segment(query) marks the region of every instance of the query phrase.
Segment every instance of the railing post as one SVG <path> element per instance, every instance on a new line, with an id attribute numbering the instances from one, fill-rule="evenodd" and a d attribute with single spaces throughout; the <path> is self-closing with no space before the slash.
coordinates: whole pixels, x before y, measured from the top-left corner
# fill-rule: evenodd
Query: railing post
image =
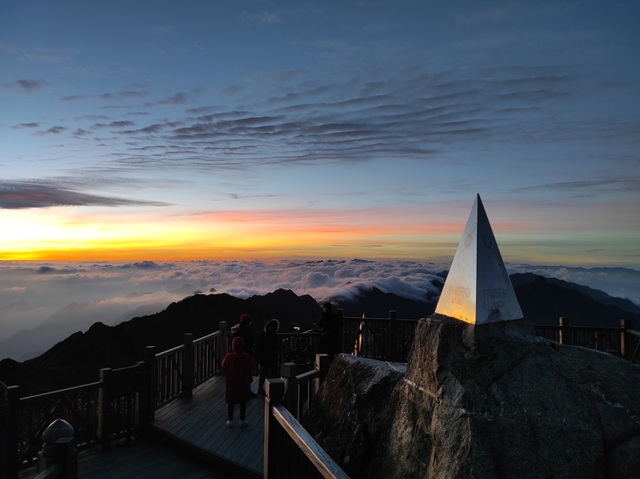
<path id="1" fill-rule="evenodd" d="M 570 344 L 570 334 L 569 317 L 559 317 L 559 344 Z"/>
<path id="2" fill-rule="evenodd" d="M 395 310 L 390 310 L 389 313 L 388 333 L 389 337 L 389 359 L 392 361 L 396 361 L 399 359 L 398 350 L 397 329 L 396 312 Z"/>
<path id="3" fill-rule="evenodd" d="M 142 370 L 143 381 L 145 382 L 145 389 L 136 395 L 136 421 L 142 434 L 146 434 L 147 430 L 149 413 L 148 409 L 149 405 L 148 395 L 149 391 L 148 387 L 146 383 L 148 379 L 148 365 L 145 361 L 136 362 L 136 367 Z"/>
<path id="4" fill-rule="evenodd" d="M 73 479 L 77 478 L 78 455 L 75 446 L 74 429 L 69 423 L 61 419 L 55 419 L 42 434 L 43 444 L 41 452 L 39 454 L 39 469 L 43 470 L 55 464 L 59 464 L 62 469 L 62 473 L 59 477 L 63 479 Z"/>
<path id="5" fill-rule="evenodd" d="M 228 336 L 229 330 L 227 321 L 219 321 L 219 331 L 221 332 L 220 347 L 218 353 L 220 357 L 216 358 L 218 368 L 220 368 L 221 363 L 223 358 L 228 352 L 228 343 L 229 345 Z"/>
<path id="6" fill-rule="evenodd" d="M 112 419 L 111 399 L 113 384 L 113 377 L 111 368 L 104 368 L 100 370 L 100 383 L 98 403 L 98 420 L 97 435 L 99 439 L 99 447 L 103 450 L 108 450 L 110 447 L 110 443 Z"/>
<path id="7" fill-rule="evenodd" d="M 297 418 L 298 402 L 298 393 L 296 383 L 296 377 L 299 372 L 299 367 L 296 363 L 288 362 L 281 365 L 280 373 L 286 385 L 286 390 L 284 402 L 286 408 Z"/>
<path id="8" fill-rule="evenodd" d="M 8 388 L 4 382 L 0 381 L 0 479 L 7 479 L 8 451 L 8 437 L 9 415 Z"/>
<path id="9" fill-rule="evenodd" d="M 314 380 L 314 394 L 317 393 L 322 383 L 326 379 L 331 362 L 329 355 L 325 354 L 316 354 L 315 361 L 315 369 L 319 372 L 319 377 Z"/>
<path id="10" fill-rule="evenodd" d="M 7 387 L 6 391 L 7 395 L 7 417 L 6 440 L 6 464 L 4 465 L 6 476 L 0 476 L 9 479 L 13 479 L 17 478 L 18 472 L 18 450 L 19 412 L 21 390 L 19 386 L 14 385 Z"/>
<path id="11" fill-rule="evenodd" d="M 151 423 L 155 418 L 155 413 L 157 401 L 157 381 L 156 348 L 155 346 L 146 346 L 144 352 L 144 360 L 146 364 L 148 377 L 147 378 L 147 395 L 146 416 L 144 420 Z"/>
<path id="12" fill-rule="evenodd" d="M 621 332 L 620 333 L 620 356 L 626 360 L 632 359 L 627 357 L 629 355 L 630 349 L 628 342 L 627 330 L 632 328 L 632 320 L 622 319 L 620 321 Z"/>
<path id="13" fill-rule="evenodd" d="M 272 410 L 274 405 L 282 404 L 285 394 L 285 383 L 283 379 L 277 378 L 265 379 L 265 395 L 264 442 L 264 451 L 263 474 L 264 479 L 277 479 L 277 470 L 276 470 L 278 451 L 278 433 L 279 426 L 277 421 L 273 416 Z"/>
<path id="14" fill-rule="evenodd" d="M 338 345 L 338 353 L 342 353 L 345 352 L 344 349 L 344 309 L 340 308 L 338 308 L 336 313 L 338 316 L 341 324 L 343 325 L 341 330 L 340 333 Z"/>
<path id="15" fill-rule="evenodd" d="M 186 397 L 192 397 L 194 382 L 194 344 L 193 333 L 185 333 L 183 337 L 184 349 L 182 367 L 182 388 L 183 390 L 182 395 Z"/>

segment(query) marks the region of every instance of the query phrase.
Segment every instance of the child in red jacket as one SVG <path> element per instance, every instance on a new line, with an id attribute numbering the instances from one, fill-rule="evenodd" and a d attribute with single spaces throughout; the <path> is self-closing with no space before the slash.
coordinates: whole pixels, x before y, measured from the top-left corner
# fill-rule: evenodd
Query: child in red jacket
<path id="1" fill-rule="evenodd" d="M 233 427 L 233 417 L 235 404 L 239 404 L 240 408 L 240 427 L 246 427 L 245 415 L 246 413 L 246 404 L 251 396 L 251 389 L 253 365 L 251 357 L 244 350 L 244 342 L 242 338 L 237 337 L 232 340 L 232 352 L 227 354 L 223 359 L 222 364 L 222 368 L 226 376 L 226 402 L 228 405 L 228 414 L 227 427 Z"/>

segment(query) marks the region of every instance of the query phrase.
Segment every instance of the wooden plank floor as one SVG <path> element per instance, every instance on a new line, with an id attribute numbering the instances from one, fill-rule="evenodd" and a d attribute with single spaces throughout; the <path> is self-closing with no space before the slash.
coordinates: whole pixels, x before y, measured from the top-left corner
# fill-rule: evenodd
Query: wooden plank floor
<path id="1" fill-rule="evenodd" d="M 227 406 L 225 402 L 225 391 L 224 376 L 216 376 L 194 389 L 192 397 L 176 399 L 158 409 L 155 414 L 155 420 L 152 424 L 152 433 L 184 451 L 212 460 L 234 475 L 261 478 L 263 474 L 264 427 L 264 397 L 258 396 L 247 403 L 246 419 L 248 424 L 245 428 L 239 428 L 239 407 L 235 408 L 235 423 L 233 428 L 226 428 Z M 254 392 L 257 387 L 257 378 L 254 378 L 253 386 Z"/>
<path id="2" fill-rule="evenodd" d="M 150 438 L 144 438 L 127 445 L 114 443 L 108 451 L 101 451 L 95 448 L 84 449 L 79 451 L 78 462 L 78 479 L 124 479 L 139 478 L 162 479 L 236 479 L 237 476 L 231 473 L 224 468 L 198 458 L 185 454 L 161 442 L 156 441 Z M 36 465 L 19 471 L 18 478 L 23 479 L 33 479 L 39 474 Z"/>
<path id="3" fill-rule="evenodd" d="M 116 446 L 107 451 L 94 451 L 90 454 L 80 454 L 78 466 L 78 479 L 107 479 L 128 478 L 179 479 L 232 479 L 232 475 L 196 458 L 181 453 L 164 444 L 151 440 L 147 440 L 128 446 Z"/>

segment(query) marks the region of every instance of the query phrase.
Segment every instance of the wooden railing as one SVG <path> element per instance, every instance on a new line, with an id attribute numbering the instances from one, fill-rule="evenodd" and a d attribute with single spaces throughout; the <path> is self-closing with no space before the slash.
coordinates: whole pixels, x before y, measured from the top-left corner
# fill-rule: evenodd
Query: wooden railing
<path id="1" fill-rule="evenodd" d="M 300 365 L 305 364 L 312 368 L 315 355 L 318 351 L 320 340 L 320 332 L 316 330 L 310 330 L 312 331 L 288 333 L 277 333 L 280 339 L 281 347 L 279 355 L 280 363 L 282 364 L 290 362 L 295 363 Z"/>
<path id="2" fill-rule="evenodd" d="M 113 370 L 105 368 L 100 371 L 99 391 L 96 423 L 97 423 L 96 435 L 99 442 L 98 445 L 104 450 L 109 449 L 112 441 L 124 438 L 126 443 L 130 443 L 143 425 L 143 419 L 149 415 L 147 409 L 149 405 L 149 393 L 148 381 L 150 365 L 145 362 L 141 362 L 134 366 Z M 91 443 L 78 443 L 79 449 Z M 68 421 L 72 424 L 76 424 L 72 421 Z"/>
<path id="3" fill-rule="evenodd" d="M 75 439 L 79 449 L 96 444 L 105 449 L 116 439 L 130 439 L 152 421 L 156 408 L 178 397 L 190 396 L 194 387 L 220 372 L 222 359 L 227 352 L 228 342 L 226 323 L 220 322 L 220 330 L 195 340 L 191 334 L 186 334 L 182 345 L 157 353 L 155 347 L 147 347 L 144 361 L 128 368 L 100 370 L 100 381 L 62 390 L 20 398 L 20 388 L 12 385 L 0 394 L 0 422 L 6 426 L 0 432 L 0 456 L 0 466 L 4 461 L 7 471 L 6 478 L 16 478 L 18 468 L 34 463 L 42 444 L 42 431 L 56 418 L 66 419 L 76 430 Z M 417 320 L 399 320 L 391 310 L 388 318 L 343 317 L 343 352 L 394 361 L 405 361 L 411 344 Z M 317 354 L 319 332 L 284 334 L 282 357 L 289 360 L 289 370 L 283 369 L 283 376 L 289 383 L 288 393 L 282 399 L 292 417 L 299 418 L 306 411 L 322 379 L 322 369 L 309 360 Z M 562 318 L 557 326 L 536 327 L 537 334 L 560 343 L 579 345 L 609 352 L 634 362 L 640 362 L 640 332 L 631 330 L 630 321 L 622 320 L 620 328 L 600 328 L 572 327 L 566 318 Z M 280 412 L 277 420 L 288 422 L 287 415 Z M 288 425 L 288 430 L 297 432 L 297 425 Z"/>
<path id="4" fill-rule="evenodd" d="M 287 478 L 313 479 L 321 477 L 344 479 L 348 477 L 335 461 L 328 455 L 298 422 L 307 410 L 326 375 L 330 359 L 325 354 L 317 354 L 314 370 L 308 370 L 303 363 L 284 363 L 281 368 L 281 378 L 266 380 L 264 478 Z M 343 317 L 343 352 L 381 359 L 405 358 L 408 354 L 418 320 L 397 320 L 392 310 L 387 318 L 363 318 Z M 629 329 L 630 321 L 622 320 L 619 328 L 603 328 L 571 327 L 567 318 L 560 318 L 558 326 L 546 326 L 536 327 L 536 333 L 556 342 L 582 346 L 609 352 L 635 362 L 639 362 L 640 332 Z"/>
<path id="5" fill-rule="evenodd" d="M 221 361 L 227 351 L 227 341 L 226 322 L 220 322 L 220 330 L 195 340 L 192 334 L 186 334 L 182 345 L 157 353 L 155 346 L 146 347 L 145 360 L 133 366 L 114 370 L 107 368 L 100 370 L 100 381 L 65 389 L 21 398 L 19 386 L 10 386 L 0 393 L 0 422 L 6 425 L 0 432 L 0 479 L 17 477 L 18 470 L 34 464 L 42 447 L 42 433 L 54 420 L 60 418 L 73 425 L 75 432 L 75 444 L 79 450 L 93 445 L 107 450 L 114 439 L 128 441 L 141 432 L 149 421 L 153 420 L 155 409 L 180 396 L 190 396 L 194 387 L 221 372 Z"/>
<path id="6" fill-rule="evenodd" d="M 280 369 L 280 374 L 286 385 L 286 393 L 284 399 L 284 404 L 292 415 L 298 420 L 304 415 L 309 408 L 319 388 L 321 383 L 325 378 L 330 365 L 330 358 L 325 354 L 316 354 L 311 369 L 299 364 L 291 362 L 283 363 Z"/>
<path id="7" fill-rule="evenodd" d="M 569 318 L 560 316 L 558 326 L 536 326 L 536 334 L 561 344 L 577 345 L 606 352 L 621 357 L 634 363 L 640 362 L 639 350 L 640 346 L 640 332 L 631 329 L 631 320 L 620 320 L 620 327 L 595 327 L 571 326 Z"/>
<path id="8" fill-rule="evenodd" d="M 625 342 L 624 357 L 630 361 L 634 363 L 640 363 L 640 332 L 633 330 L 625 330 Z"/>
<path id="9" fill-rule="evenodd" d="M 146 348 L 144 360 L 155 365 L 151 372 L 150 387 L 155 393 L 152 398 L 151 411 L 168 402 L 178 397 L 185 396 L 191 396 L 193 388 L 220 372 L 222 359 L 226 353 L 228 340 L 226 322 L 220 322 L 220 329 L 194 341 L 192 333 L 185 333 L 183 340 L 183 344 L 162 352 L 156 353 L 156 348 L 152 346 Z"/>
<path id="10" fill-rule="evenodd" d="M 403 362 L 407 359 L 418 320 L 395 319 L 395 311 L 389 311 L 389 318 L 343 317 L 343 352 L 373 358 Z M 536 334 L 561 344 L 576 345 L 610 353 L 636 363 L 640 363 L 640 332 L 631 329 L 631 320 L 620 320 L 620 327 L 598 327 L 572 326 L 568 318 L 561 317 L 557 326 L 535 326 Z"/>
<path id="11" fill-rule="evenodd" d="M 329 363 L 329 356 L 318 353 L 314 370 L 295 375 L 291 374 L 287 377 L 270 379 L 266 380 L 265 391 L 264 474 L 265 479 L 313 479 L 322 477 L 336 479 L 349 479 L 349 477 L 340 467 L 318 444 L 315 440 L 300 424 L 299 420 L 304 411 L 303 403 L 307 403 L 317 393 L 321 381 L 326 375 Z M 283 364 L 283 376 L 293 372 L 293 363 Z"/>
<path id="12" fill-rule="evenodd" d="M 73 425 L 75 432 L 75 445 L 80 449 L 95 445 L 107 449 L 111 441 L 124 438 L 129 441 L 140 427 L 140 415 L 144 413 L 146 387 L 147 367 L 143 362 L 138 365 L 115 370 L 107 369 L 100 370 L 100 381 L 56 391 L 20 398 L 20 387 L 12 386 L 7 388 L 7 425 L 6 432 L 6 478 L 16 477 L 18 469 L 34 464 L 42 447 L 42 433 L 56 419 L 62 419 Z"/>
<path id="13" fill-rule="evenodd" d="M 387 318 L 369 318 L 364 315 L 360 317 L 343 317 L 343 352 L 348 352 L 360 356 L 401 362 L 406 361 L 410 350 L 414 335 L 415 329 L 418 319 L 397 319 L 395 311 L 391 310 Z M 339 310 L 339 315 L 343 312 Z"/>
<path id="14" fill-rule="evenodd" d="M 55 419 L 60 418 L 75 425 L 76 435 L 76 443 L 81 447 L 91 444 L 95 444 L 97 440 L 99 388 L 100 382 L 88 384 L 43 394 L 19 398 L 19 387 L 13 386 L 8 388 L 9 419 L 8 430 L 9 434 L 7 451 L 16 466 L 30 465 L 36 461 L 38 453 L 42 447 L 42 433 Z"/>

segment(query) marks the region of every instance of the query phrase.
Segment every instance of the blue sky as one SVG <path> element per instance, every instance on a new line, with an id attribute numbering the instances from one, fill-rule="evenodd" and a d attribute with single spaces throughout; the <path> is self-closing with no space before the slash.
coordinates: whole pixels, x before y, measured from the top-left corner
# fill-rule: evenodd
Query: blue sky
<path id="1" fill-rule="evenodd" d="M 640 33 L 640 4 L 635 1 L 441 2 L 419 1 L 378 2 L 160 1 L 3 1 L 0 5 L 0 222 L 9 226 L 0 242 L 1 260 L 130 260 L 316 258 L 451 258 L 477 192 L 481 195 L 506 261 L 547 264 L 640 266 Z"/>

